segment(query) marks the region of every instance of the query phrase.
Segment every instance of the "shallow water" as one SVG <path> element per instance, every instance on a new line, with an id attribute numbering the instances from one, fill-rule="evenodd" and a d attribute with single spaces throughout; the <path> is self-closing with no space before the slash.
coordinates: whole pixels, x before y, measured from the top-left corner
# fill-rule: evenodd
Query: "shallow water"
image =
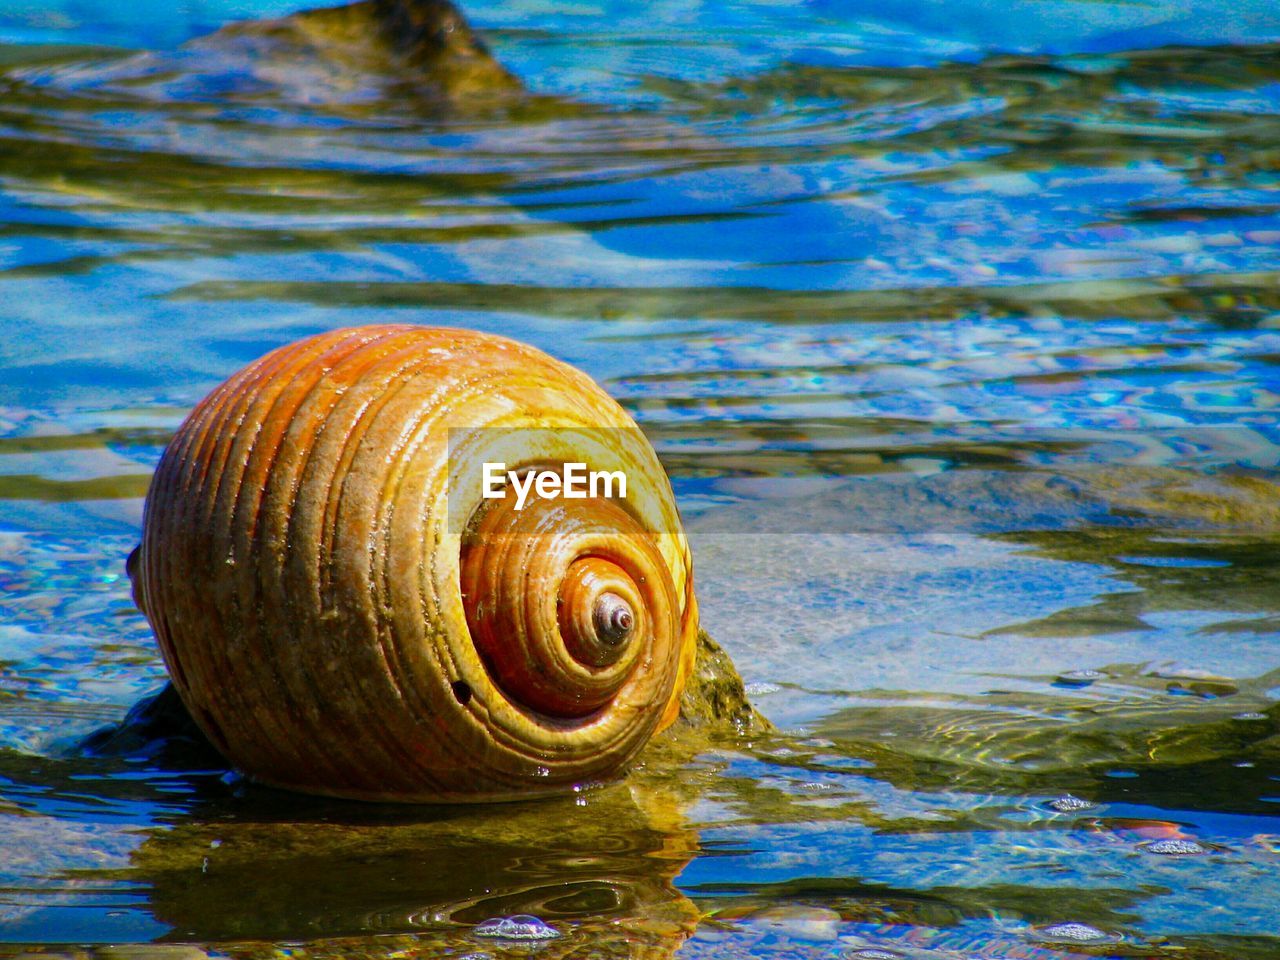
<path id="1" fill-rule="evenodd" d="M 234 956 L 585 955 L 818 957 L 871 948 L 917 957 L 1280 957 L 1280 192 L 1280 15 L 1271 1 L 772 4 L 475 2 L 465 10 L 525 89 L 454 101 L 358 62 L 242 35 L 199 40 L 231 19 L 285 15 L 301 6 L 269 0 L 118 4 L 0 2 L 0 759 L 0 953 L 91 943 L 95 957 L 196 955 L 167 943 L 201 944 Z M 656 755 L 624 783 L 559 801 L 468 810 L 354 808 L 272 794 L 191 757 L 75 758 L 65 748 L 163 682 L 157 652 L 123 578 L 151 468 L 185 410 L 228 373 L 271 347 L 324 328 L 388 320 L 459 325 L 514 335 L 584 368 L 631 410 L 664 457 L 692 532 L 705 624 L 734 657 L 778 736 L 713 744 L 695 759 Z M 470 937 L 470 923 L 526 911 L 566 934 L 535 949 Z M 1091 945 L 1052 930 L 1071 921 L 1107 936 Z M 1203 852 L 1164 856 L 1156 840 L 1194 839 Z M 1067 794 L 1097 805 L 1061 813 L 1044 804 Z"/>

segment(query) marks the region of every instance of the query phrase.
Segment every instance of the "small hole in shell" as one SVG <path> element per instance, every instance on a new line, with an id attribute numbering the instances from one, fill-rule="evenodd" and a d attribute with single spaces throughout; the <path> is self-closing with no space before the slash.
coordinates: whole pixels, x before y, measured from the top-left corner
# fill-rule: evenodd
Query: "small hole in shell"
<path id="1" fill-rule="evenodd" d="M 459 704 L 464 705 L 468 704 L 472 696 L 472 691 L 469 685 L 465 682 L 460 680 L 452 682 L 451 687 L 454 695 Z"/>

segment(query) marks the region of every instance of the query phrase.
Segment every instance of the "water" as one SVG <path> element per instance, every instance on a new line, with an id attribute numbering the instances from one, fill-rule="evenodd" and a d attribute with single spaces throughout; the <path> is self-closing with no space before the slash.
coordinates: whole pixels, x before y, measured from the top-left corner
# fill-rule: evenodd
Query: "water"
<path id="1" fill-rule="evenodd" d="M 283 0 L 118 4 L 0 2 L 0 884 L 0 954 L 90 948 L 96 958 L 191 959 L 207 948 L 236 957 L 506 956 L 535 948 L 471 937 L 470 924 L 533 913 L 563 935 L 536 948 L 539 956 L 634 955 L 825 957 L 862 950 L 916 957 L 1280 957 L 1280 490 L 1280 16 L 1270 1 L 1221 2 L 620 3 L 471 2 L 466 11 L 528 93 L 502 86 L 461 96 L 408 81 L 363 48 L 308 47 L 260 29 L 200 40 L 228 21 L 300 10 Z M 170 432 L 207 389 L 266 349 L 324 328 L 388 320 L 461 325 L 517 336 L 585 369 L 631 410 L 664 456 L 692 532 L 705 624 L 734 657 L 778 735 L 713 743 L 695 757 L 654 755 L 626 783 L 555 801 L 467 810 L 359 808 L 271 794 L 192 756 L 85 760 L 66 748 L 163 681 L 155 646 L 122 578 L 149 475 Z M 1097 806 L 1054 809 L 1068 795 Z"/>

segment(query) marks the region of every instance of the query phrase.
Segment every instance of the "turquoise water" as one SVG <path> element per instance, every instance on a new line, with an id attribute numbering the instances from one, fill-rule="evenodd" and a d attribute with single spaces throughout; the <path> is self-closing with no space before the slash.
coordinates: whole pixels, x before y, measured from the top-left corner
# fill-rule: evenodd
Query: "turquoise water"
<path id="1" fill-rule="evenodd" d="M 512 953 L 470 937 L 468 925 L 501 913 L 536 912 L 566 933 L 545 955 L 831 956 L 867 948 L 935 958 L 1099 956 L 1280 957 L 1280 50 L 1280 13 L 1271 2 L 586 3 L 472 2 L 465 13 L 526 91 L 442 102 L 379 64 L 248 32 L 208 37 L 230 20 L 285 16 L 302 5 L 262 2 L 0 3 L 0 869 L 0 953 L 74 944 L 193 944 L 234 956 Z M 388 320 L 468 326 L 524 339 L 589 372 L 632 412 L 665 459 L 691 531 L 705 625 L 734 658 L 778 736 L 721 743 L 672 769 L 653 759 L 627 783 L 574 800 L 471 811 L 358 809 L 271 794 L 196 756 L 84 758 L 71 745 L 163 682 L 163 667 L 123 575 L 151 469 L 184 413 L 223 377 L 270 348 L 321 329 Z M 1109 940 L 1055 940 L 1053 924 L 1090 924 Z M 1069 793 L 1098 805 L 1062 814 L 1044 804 Z M 1159 854 L 1159 840 L 1194 839 L 1199 853 Z"/>

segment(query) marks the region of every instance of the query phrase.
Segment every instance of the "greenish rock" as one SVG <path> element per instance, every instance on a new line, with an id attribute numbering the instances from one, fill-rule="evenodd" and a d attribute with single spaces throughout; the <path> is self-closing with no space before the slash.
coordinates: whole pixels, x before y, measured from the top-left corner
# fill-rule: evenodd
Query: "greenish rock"
<path id="1" fill-rule="evenodd" d="M 359 95 L 361 79 L 382 78 L 362 92 L 456 103 L 520 92 L 520 83 L 495 60 L 456 7 L 447 0 L 366 0 L 348 5 L 304 11 L 281 19 L 248 21 L 232 24 L 187 46 L 189 50 L 230 60 L 242 59 L 250 75 L 266 83 L 287 87 L 305 102 L 329 95 Z"/>
<path id="2" fill-rule="evenodd" d="M 770 731 L 774 727 L 749 703 L 743 681 L 728 654 L 704 631 L 700 629 L 697 641 L 698 646 L 695 667 L 687 682 L 681 703 L 680 722 L 677 728 L 692 728 L 712 732 L 734 732 L 746 735 Z"/>

